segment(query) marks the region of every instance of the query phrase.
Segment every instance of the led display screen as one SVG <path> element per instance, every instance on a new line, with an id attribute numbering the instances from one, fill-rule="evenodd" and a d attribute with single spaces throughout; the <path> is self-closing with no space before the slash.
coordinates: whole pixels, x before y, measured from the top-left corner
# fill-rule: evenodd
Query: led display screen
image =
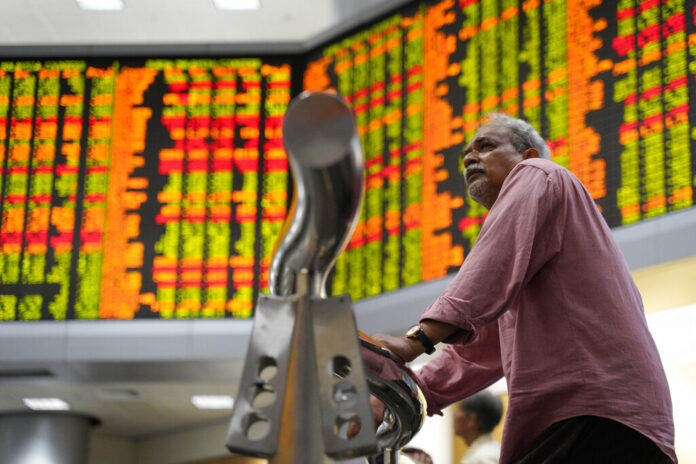
<path id="1" fill-rule="evenodd" d="M 487 211 L 466 197 L 459 155 L 486 113 L 500 111 L 525 118 L 547 139 L 553 160 L 572 170 L 588 189 L 609 225 L 617 228 L 693 206 L 696 175 L 696 7 L 686 0 L 622 0 L 602 3 L 598 0 L 430 0 L 414 2 L 302 55 L 279 58 L 150 58 L 0 61 L 0 320 L 250 317 L 258 294 L 266 288 L 272 249 L 287 211 L 291 187 L 281 133 L 282 117 L 292 96 L 302 89 L 331 89 L 346 98 L 355 115 L 366 161 L 365 197 L 359 223 L 347 249 L 337 261 L 330 284 L 332 294 L 350 293 L 354 301 L 455 273 L 476 239 Z"/>
<path id="2" fill-rule="evenodd" d="M 355 113 L 367 160 L 366 198 L 359 226 L 346 252 L 337 263 L 333 287 L 334 293 L 350 292 L 354 299 L 374 295 L 455 272 L 475 240 L 485 218 L 485 210 L 467 197 L 461 173 L 460 154 L 486 113 L 500 111 L 528 120 L 547 140 L 554 161 L 572 170 L 588 189 L 611 228 L 626 225 L 693 206 L 696 157 L 696 6 L 685 0 L 622 0 L 615 2 L 568 0 L 445 0 L 414 3 L 366 27 L 322 47 L 310 55 L 303 80 L 305 89 L 332 89 L 347 98 Z"/>
<path id="3" fill-rule="evenodd" d="M 287 211 L 288 171 L 281 135 L 281 121 L 291 97 L 291 66 L 288 62 L 253 59 L 186 59 L 19 61 L 0 61 L 0 207 L 3 213 L 0 234 L 0 320 L 128 318 L 250 317 L 259 287 L 264 287 L 273 243 Z"/>

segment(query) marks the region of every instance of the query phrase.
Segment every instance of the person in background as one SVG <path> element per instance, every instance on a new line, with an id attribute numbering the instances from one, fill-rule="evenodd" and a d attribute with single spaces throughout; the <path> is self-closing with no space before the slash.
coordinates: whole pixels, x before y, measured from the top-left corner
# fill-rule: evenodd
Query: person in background
<path id="1" fill-rule="evenodd" d="M 430 455 L 423 450 L 419 448 L 413 447 L 406 447 L 401 449 L 401 453 L 409 459 L 415 464 L 433 464 L 433 461 Z"/>
<path id="2" fill-rule="evenodd" d="M 503 409 L 502 400 L 488 391 L 484 390 L 469 397 L 459 403 L 454 416 L 454 433 L 466 442 L 468 448 L 459 464 L 497 464 L 500 456 L 500 445 L 490 434 L 501 420 Z"/>
<path id="3" fill-rule="evenodd" d="M 482 390 L 505 376 L 509 398 L 500 455 L 500 464 L 636 464 L 676 463 L 671 397 L 660 357 L 646 322 L 642 300 L 623 255 L 591 195 L 572 172 L 549 160 L 549 147 L 528 122 L 498 113 L 481 126 L 463 152 L 464 175 L 469 195 L 489 211 L 476 242 L 445 292 L 423 312 L 419 322 L 402 336 L 380 335 L 373 337 L 406 363 L 423 353 L 434 353 L 436 344 L 444 342 L 447 346 L 413 375 L 426 397 L 429 415 L 441 413 L 442 408 Z M 372 367 L 369 354 L 366 362 L 378 376 L 396 367 L 386 358 L 376 359 Z M 373 404 L 373 414 L 378 418 L 381 406 Z"/>

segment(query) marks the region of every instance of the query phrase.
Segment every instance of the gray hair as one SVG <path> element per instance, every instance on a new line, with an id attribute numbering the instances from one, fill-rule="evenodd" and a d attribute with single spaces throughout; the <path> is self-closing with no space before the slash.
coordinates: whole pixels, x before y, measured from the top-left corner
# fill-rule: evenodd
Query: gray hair
<path id="1" fill-rule="evenodd" d="M 488 114 L 485 118 L 483 126 L 490 125 L 495 125 L 504 127 L 508 129 L 512 132 L 512 143 L 516 150 L 521 153 L 530 148 L 534 148 L 538 151 L 541 158 L 546 159 L 550 159 L 550 151 L 544 140 L 538 133 L 531 124 L 524 120 L 512 117 L 506 114 L 497 112 L 493 112 Z"/>

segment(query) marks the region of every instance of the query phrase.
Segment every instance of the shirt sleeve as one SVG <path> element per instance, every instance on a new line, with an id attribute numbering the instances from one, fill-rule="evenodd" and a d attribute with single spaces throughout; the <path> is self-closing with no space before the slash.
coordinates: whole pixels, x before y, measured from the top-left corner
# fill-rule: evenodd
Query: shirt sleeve
<path id="1" fill-rule="evenodd" d="M 429 415 L 440 414 L 442 409 L 448 405 L 467 397 L 491 385 L 503 376 L 502 364 L 501 360 L 498 325 L 497 320 L 479 329 L 476 339 L 472 343 L 465 345 L 447 345 L 440 354 L 414 373 L 415 378 L 426 398 Z"/>
<path id="2" fill-rule="evenodd" d="M 475 244 L 455 277 L 443 294 L 423 312 L 421 320 L 436 320 L 456 326 L 460 329 L 445 340 L 446 343 L 466 344 L 474 340 L 478 329 L 500 317 L 503 313 L 514 305 L 522 287 L 560 249 L 562 230 L 554 225 L 561 219 L 557 213 L 559 198 L 557 188 L 548 173 L 537 166 L 519 163 L 507 177 L 497 200 L 491 209 Z"/>

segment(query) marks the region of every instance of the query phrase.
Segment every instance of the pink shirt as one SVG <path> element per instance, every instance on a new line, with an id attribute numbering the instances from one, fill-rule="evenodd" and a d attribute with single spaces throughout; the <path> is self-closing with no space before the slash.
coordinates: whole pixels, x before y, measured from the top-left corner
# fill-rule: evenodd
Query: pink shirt
<path id="1" fill-rule="evenodd" d="M 614 419 L 646 435 L 676 462 L 673 444 L 674 431 L 669 390 L 657 349 L 646 325 L 641 298 L 614 238 L 586 189 L 572 173 L 550 161 L 536 159 L 520 162 L 507 177 L 499 196 L 490 211 L 476 243 L 449 287 L 423 314 L 421 320 L 432 319 L 458 326 L 461 330 L 448 338 L 444 351 L 415 374 L 428 401 L 429 414 L 489 386 L 504 375 L 508 384 L 509 404 L 502 441 L 501 464 L 512 462 L 538 434 L 555 422 L 584 414 Z"/>

